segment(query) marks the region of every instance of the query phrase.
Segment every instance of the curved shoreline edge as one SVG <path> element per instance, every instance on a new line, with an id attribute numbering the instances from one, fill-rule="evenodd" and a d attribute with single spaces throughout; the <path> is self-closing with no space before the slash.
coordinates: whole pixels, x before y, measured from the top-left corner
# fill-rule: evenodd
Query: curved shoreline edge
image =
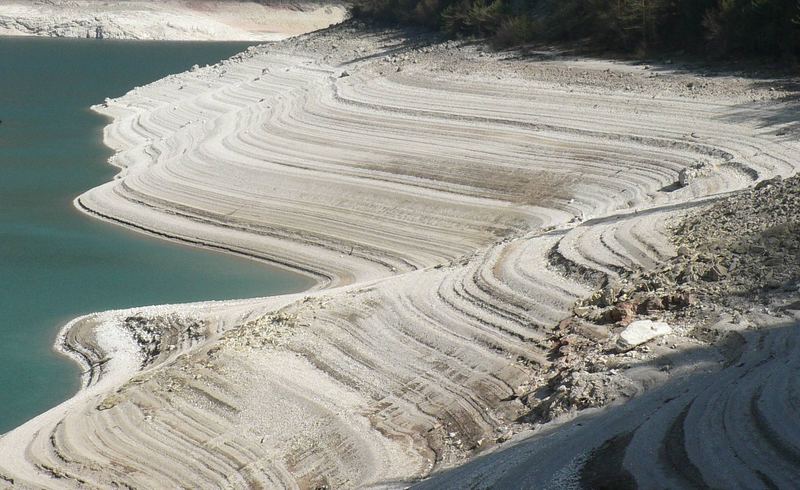
<path id="1" fill-rule="evenodd" d="M 158 231 L 102 213 L 84 206 L 80 201 L 80 196 L 73 201 L 74 207 L 87 216 L 120 226 L 135 232 L 170 241 L 182 245 L 196 247 L 212 251 L 229 254 L 255 261 L 264 263 L 274 267 L 301 274 L 313 280 L 316 283 L 305 291 L 307 292 L 323 289 L 332 282 L 332 278 L 322 275 L 316 271 L 304 268 L 299 264 L 282 261 L 265 256 L 217 243 L 211 243 Z"/>
<path id="2" fill-rule="evenodd" d="M 87 315 L 69 323 L 58 337 L 61 346 L 84 360 L 88 390 L 0 438 L 0 477 L 17 485 L 49 487 L 174 484 L 202 486 L 399 486 L 463 463 L 529 430 L 526 399 L 553 376 L 552 337 L 577 300 L 589 296 L 598 283 L 630 269 L 653 269 L 675 254 L 666 224 L 707 197 L 729 195 L 773 176 L 795 174 L 798 142 L 776 136 L 780 128 L 759 126 L 758 114 L 780 96 L 743 80 L 710 80 L 698 95 L 686 87 L 693 75 L 666 72 L 656 81 L 641 67 L 595 60 L 509 61 L 473 46 L 436 41 L 350 23 L 271 46 L 256 47 L 217 65 L 168 77 L 109 102 L 99 111 L 113 117 L 103 134 L 121 175 L 75 200 L 80 211 L 158 236 L 216 247 L 304 269 L 329 280 L 310 293 L 248 300 L 137 308 Z M 708 165 L 686 186 L 673 187 L 681 172 L 702 160 Z M 687 340 L 677 331 L 669 341 Z"/>

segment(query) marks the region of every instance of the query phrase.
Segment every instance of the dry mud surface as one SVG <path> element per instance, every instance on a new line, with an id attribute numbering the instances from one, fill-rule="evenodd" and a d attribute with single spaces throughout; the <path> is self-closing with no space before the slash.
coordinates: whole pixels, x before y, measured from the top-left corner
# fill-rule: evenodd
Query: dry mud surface
<path id="1" fill-rule="evenodd" d="M 346 9 L 340 2 L 320 0 L 269 0 L 258 2 L 238 0 L 124 0 L 111 2 L 99 0 L 0 0 L 0 35 L 29 35 L 53 37 L 105 38 L 151 40 L 273 41 L 325 27 L 345 19 Z"/>
<path id="2" fill-rule="evenodd" d="M 769 220 L 777 208 L 797 217 L 797 193 L 773 191 L 795 182 L 758 183 L 797 172 L 797 109 L 786 81 L 699 74 L 670 65 L 648 66 L 529 53 L 488 53 L 478 46 L 350 24 L 251 50 L 213 67 L 198 68 L 137 89 L 96 109 L 113 118 L 104 138 L 117 152 L 118 178 L 79 197 L 75 204 L 87 213 L 150 233 L 286 265 L 319 278 L 319 287 L 305 294 L 247 301 L 154 307 L 88 315 L 65 327 L 61 346 L 86 366 L 85 389 L 70 400 L 0 438 L 0 482 L 24 488 L 102 487 L 272 488 L 404 487 L 420 480 L 433 487 L 560 488 L 599 487 L 783 487 L 796 472 L 800 444 L 793 367 L 797 362 L 795 316 L 796 276 L 747 267 L 751 251 L 767 264 L 765 245 L 791 241 L 792 220 Z M 666 320 L 671 332 L 637 346 L 618 347 L 618 334 L 639 319 Z M 739 266 L 764 295 L 727 302 Z M 744 226 L 726 209 L 746 205 L 758 216 Z M 764 199 L 786 194 L 796 198 L 759 208 Z"/>

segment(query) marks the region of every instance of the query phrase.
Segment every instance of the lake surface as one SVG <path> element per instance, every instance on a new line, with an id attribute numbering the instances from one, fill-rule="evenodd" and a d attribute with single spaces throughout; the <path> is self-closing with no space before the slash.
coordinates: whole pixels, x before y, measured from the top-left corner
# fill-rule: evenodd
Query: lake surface
<path id="1" fill-rule="evenodd" d="M 300 291 L 311 286 L 311 279 L 244 259 L 153 239 L 85 216 L 73 208 L 72 200 L 84 191 L 112 178 L 116 171 L 105 162 L 112 152 L 102 144 L 102 127 L 108 122 L 87 107 L 169 74 L 189 69 L 193 64 L 211 64 L 246 49 L 247 43 L 178 43 L 22 38 L 0 38 L 0 241 L 0 434 L 69 398 L 79 388 L 79 370 L 73 362 L 51 350 L 59 328 L 71 318 L 95 311 L 156 304 L 261 296 Z"/>

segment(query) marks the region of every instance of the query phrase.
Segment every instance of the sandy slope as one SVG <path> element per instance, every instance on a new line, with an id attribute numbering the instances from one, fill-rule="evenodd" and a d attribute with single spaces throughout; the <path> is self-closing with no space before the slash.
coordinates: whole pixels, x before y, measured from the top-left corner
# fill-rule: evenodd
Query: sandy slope
<path id="1" fill-rule="evenodd" d="M 703 78 L 670 70 L 597 61 L 505 59 L 452 43 L 434 44 L 393 31 L 369 32 L 342 27 L 249 51 L 216 66 L 169 77 L 96 108 L 113 117 L 104 138 L 118 152 L 111 162 L 123 169 L 119 178 L 81 196 L 75 203 L 88 213 L 154 233 L 285 264 L 319 277 L 322 288 L 310 294 L 262 300 L 99 314 L 70 329 L 65 344 L 98 366 L 88 378 L 89 387 L 73 399 L 0 438 L 0 478 L 24 487 L 184 486 L 197 488 L 390 486 L 429 475 L 497 445 L 525 427 L 517 421 L 528 412 L 524 397 L 541 386 L 552 364 L 553 334 L 559 321 L 570 314 L 574 301 L 591 293 L 593 276 L 614 277 L 628 267 L 652 267 L 674 254 L 664 228 L 667 220 L 703 199 L 740 189 L 774 175 L 795 173 L 799 144 L 762 119 L 783 94 L 737 78 Z M 507 470 L 489 460 L 489 466 L 466 466 L 451 482 L 500 479 Z M 677 190 L 678 171 L 701 160 L 711 163 L 714 171 Z M 644 370 L 635 385 L 641 391 L 670 377 L 662 371 Z M 138 351 L 124 355 L 128 337 L 135 336 Z M 683 373 L 703 369 L 703 363 L 690 363 Z"/>
<path id="2" fill-rule="evenodd" d="M 199 1 L 177 0 L 128 0 L 109 2 L 97 0 L 62 0 L 43 2 L 28 0 L 0 0 L 0 35 L 29 35 L 59 37 L 78 37 L 157 40 L 272 41 L 322 28 L 341 21 L 346 16 L 346 9 L 338 1 L 296 0 L 256 2 L 237 0 L 203 0 Z"/>

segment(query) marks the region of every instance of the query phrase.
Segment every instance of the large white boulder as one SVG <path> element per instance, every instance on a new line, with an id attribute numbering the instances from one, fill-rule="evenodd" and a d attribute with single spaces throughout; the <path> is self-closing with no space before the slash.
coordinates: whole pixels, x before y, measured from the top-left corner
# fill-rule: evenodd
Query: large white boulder
<path id="1" fill-rule="evenodd" d="M 694 180 L 711 175 L 715 170 L 715 166 L 708 162 L 704 162 L 700 161 L 679 171 L 678 181 L 679 185 L 683 187 L 690 185 Z"/>
<path id="2" fill-rule="evenodd" d="M 646 320 L 639 320 L 631 323 L 620 333 L 617 343 L 620 349 L 625 350 L 629 350 L 653 339 L 671 333 L 672 329 L 667 323 L 658 321 Z"/>

